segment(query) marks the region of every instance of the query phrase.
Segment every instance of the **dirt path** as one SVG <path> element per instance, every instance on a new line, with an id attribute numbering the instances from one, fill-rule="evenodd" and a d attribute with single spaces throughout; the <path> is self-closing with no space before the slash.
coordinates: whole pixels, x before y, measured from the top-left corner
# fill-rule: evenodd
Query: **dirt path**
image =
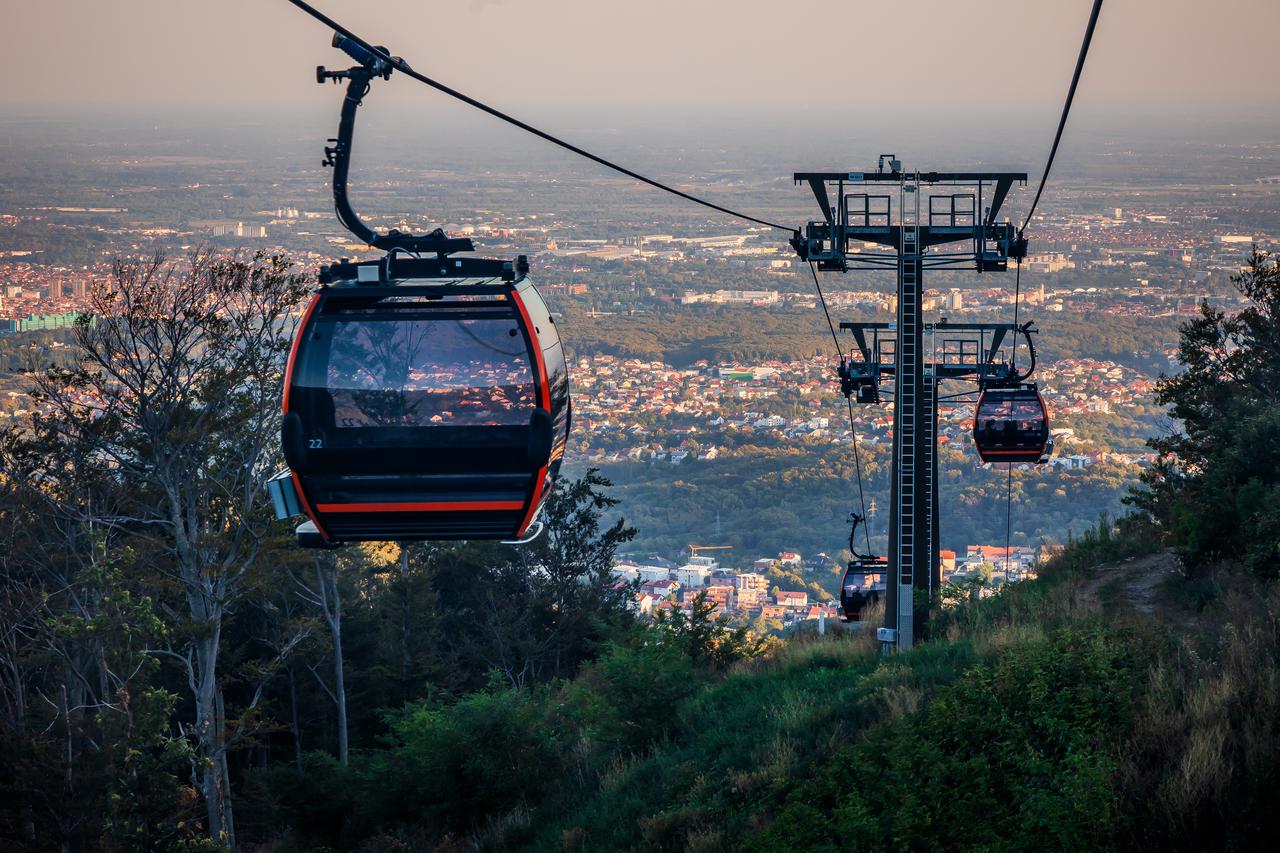
<path id="1" fill-rule="evenodd" d="M 1086 582 L 1081 592 L 1083 598 L 1093 601 L 1103 608 L 1122 606 L 1147 615 L 1153 615 L 1159 585 L 1168 577 L 1179 572 L 1179 564 L 1176 556 L 1170 551 L 1162 551 L 1154 554 L 1114 564 L 1097 567 L 1091 571 L 1096 575 Z"/>

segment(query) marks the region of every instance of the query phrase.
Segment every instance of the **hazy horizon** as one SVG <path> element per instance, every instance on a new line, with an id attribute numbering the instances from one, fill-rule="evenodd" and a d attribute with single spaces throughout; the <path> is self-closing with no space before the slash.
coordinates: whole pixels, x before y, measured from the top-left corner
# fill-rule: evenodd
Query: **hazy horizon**
<path id="1" fill-rule="evenodd" d="M 1085 25 L 1091 0 L 1032 0 L 1013 6 L 982 1 L 906 0 L 889 10 L 872 4 L 818 0 L 801 17 L 759 0 L 689 4 L 658 0 L 639 8 L 574 0 L 471 0 L 429 10 L 405 0 L 317 0 L 321 10 L 407 58 L 415 67 L 552 132 L 656 177 L 729 191 L 742 176 L 774 186 L 766 205 L 808 205 L 808 197 L 789 186 L 793 170 L 873 168 L 877 153 L 896 152 L 910 169 L 992 168 L 1040 174 Z M 314 65 L 347 66 L 326 29 L 283 0 L 226 0 L 218 5 L 138 0 L 108 6 L 75 0 L 40 5 L 0 0 L 11 36 L 0 67 L 21 83 L 0 93 L 0 142 L 17 168 L 87 162 L 118 169 L 111 160 L 194 155 L 273 170 L 318 169 L 323 141 L 335 133 L 342 88 L 314 83 Z M 1275 173 L 1274 158 L 1218 165 L 1213 145 L 1280 145 L 1280 55 L 1269 49 L 1270 34 L 1280 29 L 1280 2 L 1224 0 L 1209 14 L 1195 0 L 1163 0 L 1156 10 L 1138 0 L 1107 0 L 1054 178 L 1118 183 L 1135 174 L 1250 180 Z M 480 174 L 518 173 L 542 181 L 598 177 L 603 170 L 398 74 L 365 101 L 357 144 L 356 177 L 401 169 L 447 169 Z M 911 21 L 909 40 L 890 36 Z"/>
<path id="2" fill-rule="evenodd" d="M 317 1 L 320 9 L 410 61 L 415 67 L 474 96 L 522 114 L 585 114 L 600 108 L 645 114 L 812 115 L 936 111 L 998 117 L 1014 111 L 1054 111 L 1061 102 L 1090 6 L 1089 0 L 1030 0 L 1021 4 L 912 0 L 886 5 L 815 0 L 799 14 L 762 0 L 704 3 L 657 0 L 641 5 L 568 0 L 472 0 L 424 7 L 409 0 Z M 106 4 L 77 0 L 41 4 L 1 0 L 8 37 L 0 69 L 11 82 L 0 95 L 5 111 L 142 110 L 326 108 L 335 93 L 313 83 L 314 65 L 343 66 L 346 58 L 328 46 L 329 31 L 283 0 L 224 0 L 218 4 L 145 0 Z M 1210 6 L 1196 0 L 1110 0 L 1105 5 L 1074 117 L 1085 123 L 1126 114 L 1254 118 L 1280 110 L 1280 55 L 1272 46 L 1280 24 L 1280 4 L 1269 0 L 1221 0 Z M 446 99 L 403 79 L 378 98 L 416 109 L 428 109 Z"/>

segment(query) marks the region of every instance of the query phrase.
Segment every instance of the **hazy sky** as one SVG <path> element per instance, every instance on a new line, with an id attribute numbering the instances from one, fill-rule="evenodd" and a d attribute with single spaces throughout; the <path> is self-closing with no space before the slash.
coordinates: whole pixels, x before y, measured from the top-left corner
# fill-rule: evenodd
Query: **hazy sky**
<path id="1" fill-rule="evenodd" d="M 598 107 L 646 113 L 700 109 L 762 116 L 829 109 L 855 113 L 909 100 L 918 108 L 969 112 L 1056 109 L 1064 93 L 1090 4 L 1089 0 L 811 0 L 804 2 L 758 0 L 316 0 L 317 5 L 371 40 L 386 44 L 427 74 L 532 119 L 541 110 L 585 112 Z M 0 106 L 11 111 L 131 107 L 153 112 L 178 107 L 332 108 L 334 94 L 310 82 L 315 64 L 344 65 L 343 57 L 328 46 L 329 33 L 283 0 L 0 0 L 2 30 Z M 1143 113 L 1266 115 L 1280 113 L 1280 0 L 1106 0 L 1080 100 L 1080 116 Z M 438 97 L 404 80 L 385 96 L 427 108 Z"/>

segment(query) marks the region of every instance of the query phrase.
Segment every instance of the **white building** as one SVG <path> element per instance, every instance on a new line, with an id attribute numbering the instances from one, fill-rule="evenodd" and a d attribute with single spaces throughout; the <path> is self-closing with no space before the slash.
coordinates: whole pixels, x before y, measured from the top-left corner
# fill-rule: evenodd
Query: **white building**
<path id="1" fill-rule="evenodd" d="M 612 577 L 631 583 L 638 579 L 638 567 L 631 564 L 620 563 L 613 566 L 610 573 Z"/>
<path id="2" fill-rule="evenodd" d="M 641 565 L 636 567 L 638 579 L 644 582 L 660 581 L 670 579 L 671 575 L 671 570 L 665 567 L 659 566 Z"/>
<path id="3" fill-rule="evenodd" d="M 674 576 L 683 588 L 701 588 L 706 584 L 706 580 L 715 569 L 705 564 L 701 565 L 689 563 L 676 569 Z"/>

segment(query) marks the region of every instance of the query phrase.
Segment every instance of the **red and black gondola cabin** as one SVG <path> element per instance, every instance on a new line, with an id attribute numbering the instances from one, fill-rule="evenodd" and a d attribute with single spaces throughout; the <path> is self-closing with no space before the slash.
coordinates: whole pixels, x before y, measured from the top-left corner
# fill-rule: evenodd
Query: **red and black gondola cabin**
<path id="1" fill-rule="evenodd" d="M 560 465 L 569 429 L 570 407 L 566 361 L 553 319 L 527 277 L 510 280 L 383 280 L 370 284 L 340 281 L 317 290 L 305 312 L 286 368 L 282 443 L 299 503 L 316 531 L 298 534 L 303 544 L 334 545 L 346 542 L 394 540 L 520 539 L 530 533 Z"/>
<path id="2" fill-rule="evenodd" d="M 1009 388 L 991 387 L 984 389 L 977 404 L 973 432 L 976 449 L 983 463 L 1037 463 L 1044 457 L 1049 449 L 1050 432 L 1048 412 L 1043 399 L 1034 384 L 1026 384 Z"/>

